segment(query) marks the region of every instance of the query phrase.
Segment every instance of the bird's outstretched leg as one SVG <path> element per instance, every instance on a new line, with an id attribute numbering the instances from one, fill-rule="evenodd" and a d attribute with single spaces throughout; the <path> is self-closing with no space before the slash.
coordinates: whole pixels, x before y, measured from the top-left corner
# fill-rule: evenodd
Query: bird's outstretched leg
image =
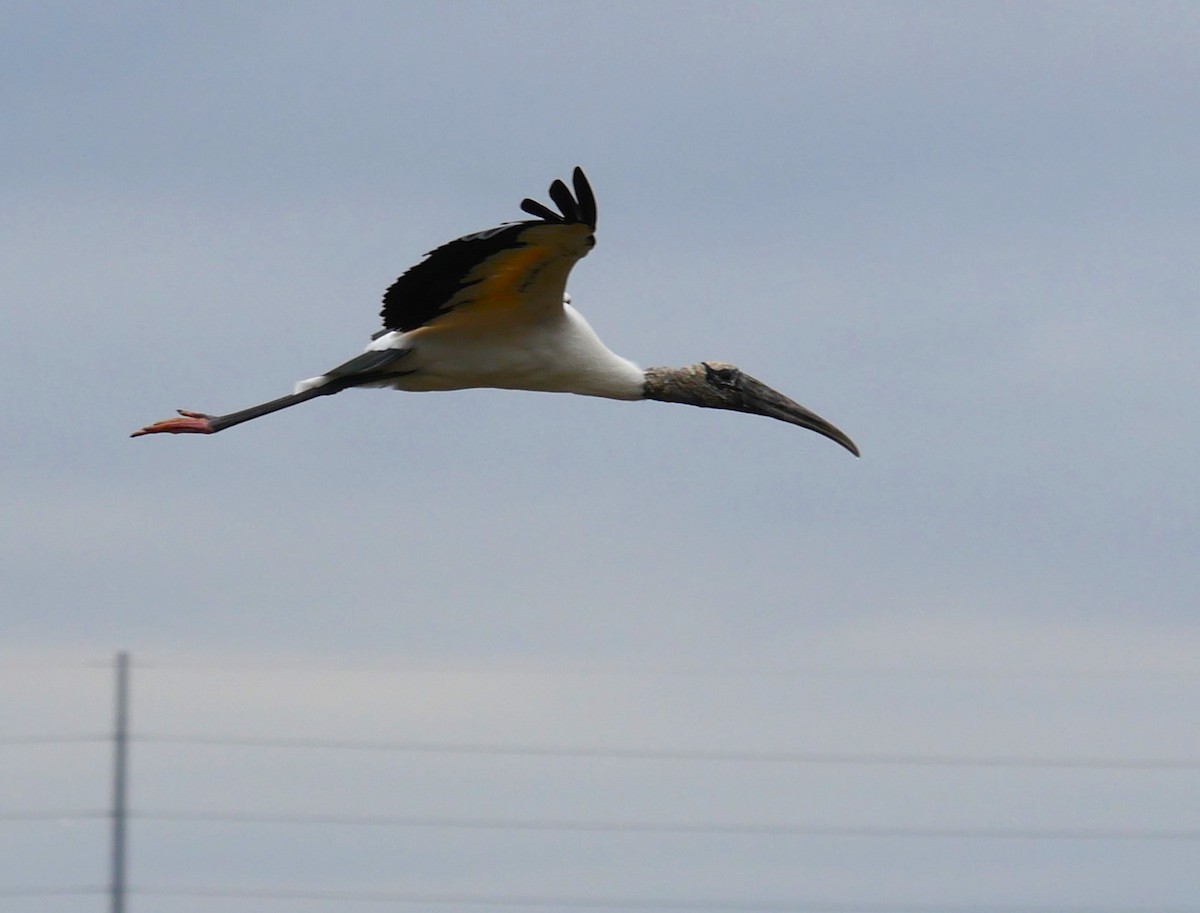
<path id="1" fill-rule="evenodd" d="M 396 366 L 412 350 L 408 349 L 383 349 L 364 352 L 311 382 L 307 381 L 300 385 L 304 388 L 295 393 L 232 413 L 218 416 L 178 409 L 180 417 L 156 422 L 132 433 L 131 437 L 162 433 L 213 434 L 237 424 L 290 407 L 320 396 L 335 394 L 350 387 L 371 384 L 413 372 L 397 370 Z"/>
<path id="2" fill-rule="evenodd" d="M 177 410 L 181 417 L 159 421 L 133 432 L 131 437 L 160 433 L 172 433 L 212 434 L 232 426 L 306 401 L 315 397 L 339 392 L 351 384 L 335 381 L 325 385 L 312 388 L 228 414 L 216 416 L 184 410 Z"/>
<path id="3" fill-rule="evenodd" d="M 178 409 L 180 417 L 156 422 L 132 433 L 131 437 L 162 433 L 213 434 L 232 426 L 299 404 L 320 396 L 335 394 L 350 387 L 374 383 L 413 372 L 396 370 L 396 365 L 412 350 L 406 349 L 386 349 L 367 351 L 321 376 L 320 382 L 314 386 L 300 385 L 306 389 L 232 413 L 218 416 Z"/>

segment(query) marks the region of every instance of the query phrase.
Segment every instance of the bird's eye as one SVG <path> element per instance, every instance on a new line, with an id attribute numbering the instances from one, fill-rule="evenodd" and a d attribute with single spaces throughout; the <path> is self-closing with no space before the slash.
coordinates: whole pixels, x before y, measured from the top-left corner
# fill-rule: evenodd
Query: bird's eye
<path id="1" fill-rule="evenodd" d="M 589 235 L 586 240 L 586 244 L 589 249 L 596 245 L 596 240 L 594 235 Z"/>
<path id="2" fill-rule="evenodd" d="M 707 380 L 715 385 L 728 386 L 735 384 L 738 373 L 738 369 L 731 367 L 716 367 L 704 362 Z"/>

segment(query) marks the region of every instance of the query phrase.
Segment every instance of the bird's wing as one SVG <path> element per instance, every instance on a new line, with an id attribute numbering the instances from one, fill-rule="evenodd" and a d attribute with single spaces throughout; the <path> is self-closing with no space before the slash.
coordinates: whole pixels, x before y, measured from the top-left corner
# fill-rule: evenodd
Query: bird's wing
<path id="1" fill-rule="evenodd" d="M 528 198 L 522 201 L 521 208 L 538 219 L 501 225 L 497 228 L 456 239 L 430 252 L 426 259 L 409 269 L 384 293 L 382 315 L 385 331 L 410 331 L 432 322 L 487 322 L 486 318 L 515 319 L 522 313 L 532 314 L 561 306 L 567 278 L 572 266 L 593 247 L 597 213 L 593 192 L 581 168 L 573 170 L 574 197 L 562 181 L 553 181 L 548 192 L 561 213 Z"/>

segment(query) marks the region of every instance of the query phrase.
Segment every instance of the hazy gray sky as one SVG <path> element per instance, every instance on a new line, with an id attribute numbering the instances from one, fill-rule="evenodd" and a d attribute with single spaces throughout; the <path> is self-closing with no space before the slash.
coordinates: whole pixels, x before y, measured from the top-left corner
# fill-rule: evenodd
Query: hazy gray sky
<path id="1" fill-rule="evenodd" d="M 136 732 L 391 741 L 411 750 L 368 753 L 135 744 L 134 805 L 144 811 L 894 828 L 1154 830 L 1156 840 L 681 834 L 134 821 L 131 880 L 138 886 L 677 901 L 971 910 L 988 905 L 1199 909 L 1198 843 L 1161 833 L 1200 829 L 1197 770 L 768 763 L 757 752 L 977 758 L 1198 759 L 1200 387 L 1200 10 L 1193 3 L 456 4 L 9 3 L 0 28 L 0 195 L 7 418 L 0 462 L 3 618 L 0 652 L 0 861 L 0 912 L 95 910 L 99 897 L 5 898 L 5 887 L 102 884 L 104 822 L 13 822 L 3 814 L 105 807 L 106 744 L 4 745 L 23 735 L 103 733 L 111 718 L 108 660 L 121 647 L 134 653 Z M 431 246 L 521 216 L 516 204 L 581 164 L 599 197 L 599 246 L 572 274 L 572 298 L 612 348 L 643 365 L 730 360 L 835 422 L 859 442 L 864 458 L 783 423 L 680 407 L 495 391 L 413 395 L 355 390 L 208 438 L 127 438 L 177 407 L 223 412 L 273 397 L 359 351 L 376 326 L 380 293 Z M 734 752 L 726 762 L 414 752 L 429 743 Z M 133 911 L 260 910 L 266 901 L 140 895 Z M 293 901 L 271 908 L 321 911 L 337 904 Z"/>

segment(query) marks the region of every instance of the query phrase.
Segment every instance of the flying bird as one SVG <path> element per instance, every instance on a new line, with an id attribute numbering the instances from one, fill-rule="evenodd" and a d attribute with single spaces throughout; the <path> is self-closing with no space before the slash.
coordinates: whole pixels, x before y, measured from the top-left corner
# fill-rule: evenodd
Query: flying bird
<path id="1" fill-rule="evenodd" d="M 621 400 L 655 400 L 762 415 L 809 429 L 833 440 L 857 456 L 859 451 L 851 439 L 828 421 L 730 364 L 710 360 L 679 368 L 655 367 L 644 369 L 610 351 L 571 302 L 565 291 L 569 270 L 595 246 L 597 207 L 591 186 L 580 167 L 573 172 L 574 195 L 561 179 L 550 184 L 549 195 L 559 212 L 526 197 L 519 205 L 534 219 L 508 223 L 448 242 L 399 277 L 383 296 L 382 327 L 361 354 L 319 376 L 299 382 L 292 394 L 222 416 L 179 410 L 179 416 L 146 426 L 130 436 L 166 433 L 210 434 L 313 399 L 356 387 L 380 387 L 416 392 L 484 388 L 563 392 Z"/>

